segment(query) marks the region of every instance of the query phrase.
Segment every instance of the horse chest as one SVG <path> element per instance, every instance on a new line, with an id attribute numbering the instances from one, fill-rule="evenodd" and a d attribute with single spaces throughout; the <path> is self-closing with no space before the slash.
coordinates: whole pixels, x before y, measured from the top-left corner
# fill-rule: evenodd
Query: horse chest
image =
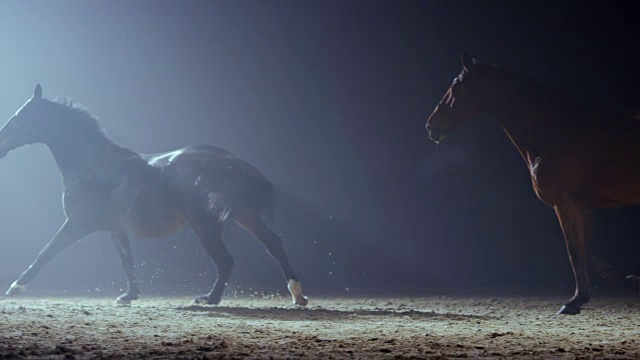
<path id="1" fill-rule="evenodd" d="M 111 203 L 109 187 L 105 185 L 97 183 L 85 183 L 72 184 L 72 186 L 65 186 L 63 197 L 63 209 L 67 217 L 77 219 L 88 227 L 92 227 L 98 230 L 106 230 L 110 228 L 116 215 Z"/>

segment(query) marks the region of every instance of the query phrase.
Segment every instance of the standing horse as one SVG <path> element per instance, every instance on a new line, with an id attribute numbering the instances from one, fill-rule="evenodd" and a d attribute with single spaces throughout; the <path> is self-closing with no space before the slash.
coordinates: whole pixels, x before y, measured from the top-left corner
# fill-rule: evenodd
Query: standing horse
<path id="1" fill-rule="evenodd" d="M 127 291 L 116 299 L 118 304 L 128 304 L 138 296 L 129 237 L 153 238 L 173 233 L 184 225 L 189 223 L 218 269 L 217 278 L 209 294 L 198 297 L 193 301 L 202 304 L 217 304 L 220 300 L 233 265 L 233 260 L 222 241 L 223 223 L 233 220 L 256 237 L 279 263 L 286 279 L 295 305 L 305 306 L 308 300 L 303 296 L 301 286 L 290 265 L 281 240 L 264 222 L 261 216 L 262 210 L 272 210 L 273 186 L 256 168 L 223 149 L 211 146 L 191 146 L 160 154 L 142 155 L 116 145 L 105 136 L 95 118 L 85 110 L 71 104 L 52 101 L 42 98 L 42 88 L 38 83 L 31 98 L 14 114 L 0 131 L 0 159 L 12 150 L 27 144 L 44 143 L 50 150 L 62 175 L 64 188 L 63 203 L 66 220 L 51 241 L 44 247 L 35 260 L 10 287 L 6 295 L 21 293 L 46 263 L 71 244 L 97 231 L 108 231 L 113 239 L 127 279 Z"/>
<path id="2" fill-rule="evenodd" d="M 518 72 L 501 67 L 478 63 L 466 51 L 462 56 L 462 71 L 455 79 L 429 118 L 426 125 L 430 138 L 437 143 L 445 139 L 448 130 L 481 115 L 489 115 L 496 118 L 525 161 L 531 176 L 533 188 L 539 199 L 554 209 L 563 232 L 576 284 L 575 295 L 559 310 L 558 314 L 579 314 L 582 305 L 589 301 L 591 294 L 590 282 L 587 272 L 587 257 L 586 244 L 592 232 L 591 209 L 627 206 L 640 203 L 640 119 L 628 113 L 600 110 L 574 100 L 553 89 L 540 84 Z"/>

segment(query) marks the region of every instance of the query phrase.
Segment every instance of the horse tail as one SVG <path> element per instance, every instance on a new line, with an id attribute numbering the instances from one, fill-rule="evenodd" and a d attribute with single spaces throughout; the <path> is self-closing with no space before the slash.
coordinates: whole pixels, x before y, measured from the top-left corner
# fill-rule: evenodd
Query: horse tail
<path id="1" fill-rule="evenodd" d="M 295 195 L 284 185 L 276 184 L 271 183 L 271 202 L 269 206 L 261 209 L 261 214 L 264 220 L 272 225 L 273 225 L 276 219 L 275 212 L 276 214 L 276 208 L 281 209 L 285 208 L 289 208 L 299 201 Z"/>
<path id="2" fill-rule="evenodd" d="M 265 220 L 272 223 L 274 218 L 275 192 L 275 188 L 272 182 L 265 177 L 257 177 L 252 179 L 253 185 L 251 186 L 252 190 L 248 200 L 245 204 L 253 208 L 257 209 Z"/>
<path id="3" fill-rule="evenodd" d="M 600 277 L 604 280 L 611 285 L 618 283 L 623 277 L 621 273 L 613 266 L 606 262 L 601 260 L 592 254 L 591 259 L 591 269 Z"/>

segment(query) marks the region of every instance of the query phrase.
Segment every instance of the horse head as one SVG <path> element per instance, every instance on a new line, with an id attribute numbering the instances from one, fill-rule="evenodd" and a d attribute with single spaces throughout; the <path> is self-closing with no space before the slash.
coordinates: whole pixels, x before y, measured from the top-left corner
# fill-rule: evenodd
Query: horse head
<path id="1" fill-rule="evenodd" d="M 45 106 L 50 102 L 42 97 L 42 87 L 38 83 L 33 91 L 33 96 L 22 105 L 0 130 L 0 158 L 5 157 L 10 151 L 25 145 L 43 141 L 51 130 L 46 126 L 42 126 L 46 120 L 48 112 Z"/>
<path id="2" fill-rule="evenodd" d="M 455 77 L 451 85 L 445 93 L 442 99 L 429 117 L 426 126 L 430 138 L 437 143 L 445 139 L 447 135 L 447 130 L 455 127 L 483 113 L 483 105 L 482 95 L 484 91 L 482 81 L 484 71 L 482 64 L 477 64 L 474 58 L 468 52 L 463 52 L 461 57 L 462 65 L 462 69 L 458 76 Z"/>

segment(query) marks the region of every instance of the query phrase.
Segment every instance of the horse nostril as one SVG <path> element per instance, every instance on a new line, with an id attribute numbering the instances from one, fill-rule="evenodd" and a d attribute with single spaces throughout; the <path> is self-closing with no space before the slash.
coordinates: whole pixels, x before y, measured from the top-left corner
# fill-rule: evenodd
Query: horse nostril
<path id="1" fill-rule="evenodd" d="M 431 132 L 431 126 L 428 124 L 426 124 L 426 130 L 430 132 Z"/>

